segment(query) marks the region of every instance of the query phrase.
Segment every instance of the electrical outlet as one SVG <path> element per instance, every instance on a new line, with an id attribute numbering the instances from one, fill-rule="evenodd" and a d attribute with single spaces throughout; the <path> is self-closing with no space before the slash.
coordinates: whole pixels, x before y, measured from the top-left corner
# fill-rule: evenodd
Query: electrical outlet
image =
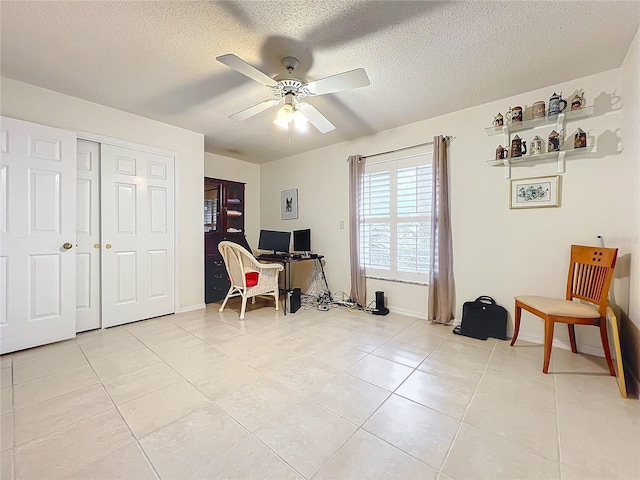
<path id="1" fill-rule="evenodd" d="M 343 220 L 341 220 L 339 224 L 340 224 L 340 229 L 344 229 L 345 225 Z"/>

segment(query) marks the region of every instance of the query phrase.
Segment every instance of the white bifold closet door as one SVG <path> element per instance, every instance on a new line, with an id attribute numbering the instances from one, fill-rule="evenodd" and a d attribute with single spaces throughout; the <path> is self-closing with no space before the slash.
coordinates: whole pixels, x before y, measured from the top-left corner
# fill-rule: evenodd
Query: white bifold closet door
<path id="1" fill-rule="evenodd" d="M 100 144 L 80 139 L 77 142 L 77 175 L 76 198 L 76 333 L 101 328 L 101 308 L 100 235 Z"/>
<path id="2" fill-rule="evenodd" d="M 167 314 L 174 313 L 174 157 L 103 144 L 101 148 L 101 240 L 102 298 L 102 327 L 108 327 Z"/>
<path id="3" fill-rule="evenodd" d="M 174 313 L 174 162 L 173 156 L 116 146 L 76 140 L 76 133 L 4 117 L 0 119 L 0 354 L 72 338 L 76 332 L 117 325 L 167 314 Z"/>
<path id="4" fill-rule="evenodd" d="M 1 117 L 0 124 L 0 354 L 75 337 L 76 213 L 75 205 L 76 177 L 76 135 L 71 132 L 9 118 Z"/>

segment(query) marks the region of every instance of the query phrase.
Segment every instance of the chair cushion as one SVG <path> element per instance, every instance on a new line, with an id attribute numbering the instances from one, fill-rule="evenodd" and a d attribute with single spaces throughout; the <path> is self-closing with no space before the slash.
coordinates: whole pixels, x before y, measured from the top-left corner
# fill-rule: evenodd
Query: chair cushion
<path id="1" fill-rule="evenodd" d="M 582 318 L 600 318 L 599 310 L 593 305 L 586 304 L 575 301 L 537 296 L 516 296 L 515 299 L 520 302 L 548 315 Z"/>
<path id="2" fill-rule="evenodd" d="M 259 272 L 246 272 L 245 275 L 245 279 L 246 285 L 247 287 L 251 287 L 257 285 L 258 283 L 259 276 Z"/>

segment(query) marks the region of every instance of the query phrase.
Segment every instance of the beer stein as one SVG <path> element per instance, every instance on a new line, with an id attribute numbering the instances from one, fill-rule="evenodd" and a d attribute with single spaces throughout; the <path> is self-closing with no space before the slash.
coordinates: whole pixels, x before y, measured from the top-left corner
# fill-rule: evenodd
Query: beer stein
<path id="1" fill-rule="evenodd" d="M 532 140 L 530 145 L 531 147 L 531 155 L 538 155 L 543 153 L 542 146 L 542 139 L 538 136 L 536 135 Z"/>
<path id="2" fill-rule="evenodd" d="M 521 106 L 516 106 L 512 108 L 511 113 L 511 121 L 514 122 L 522 122 L 523 118 L 523 110 Z"/>
<path id="3" fill-rule="evenodd" d="M 548 141 L 548 147 L 547 151 L 550 152 L 555 152 L 560 150 L 560 134 L 554 130 L 549 134 Z"/>
<path id="4" fill-rule="evenodd" d="M 555 93 L 550 97 L 549 102 L 548 115 L 555 115 L 560 113 L 565 110 L 568 104 L 566 100 L 561 98 L 562 92 L 559 94 Z M 562 108 L 559 104 L 563 104 Z"/>
<path id="5" fill-rule="evenodd" d="M 535 118 L 540 118 L 545 116 L 545 110 L 546 106 L 544 101 L 536 101 L 532 106 L 532 117 Z"/>
<path id="6" fill-rule="evenodd" d="M 587 136 L 585 132 L 580 128 L 578 128 L 576 133 L 574 137 L 574 148 L 583 148 L 587 146 Z"/>
<path id="7" fill-rule="evenodd" d="M 585 104 L 584 92 L 581 96 L 577 94 L 572 98 L 571 103 L 571 110 L 576 110 L 582 108 Z"/>
<path id="8" fill-rule="evenodd" d="M 517 135 L 513 139 L 511 145 L 511 158 L 519 157 L 527 153 L 526 147 L 526 143 Z"/>

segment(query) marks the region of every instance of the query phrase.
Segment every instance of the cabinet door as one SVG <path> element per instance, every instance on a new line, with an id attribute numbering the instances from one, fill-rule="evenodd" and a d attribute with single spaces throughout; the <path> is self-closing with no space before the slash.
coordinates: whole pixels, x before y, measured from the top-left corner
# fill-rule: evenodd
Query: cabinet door
<path id="1" fill-rule="evenodd" d="M 221 233 L 223 228 L 222 221 L 221 210 L 223 206 L 222 195 L 222 185 L 220 181 L 213 179 L 205 178 L 204 187 L 204 233 Z"/>
<path id="2" fill-rule="evenodd" d="M 229 234 L 244 233 L 244 184 L 232 182 L 226 182 L 223 184 L 224 196 L 224 209 L 226 220 L 224 233 Z"/>
<path id="3" fill-rule="evenodd" d="M 225 298 L 230 287 L 230 282 L 228 278 L 228 273 L 225 266 L 224 261 L 221 255 L 211 255 L 206 257 L 205 262 L 205 303 L 211 303 L 219 301 Z"/>

